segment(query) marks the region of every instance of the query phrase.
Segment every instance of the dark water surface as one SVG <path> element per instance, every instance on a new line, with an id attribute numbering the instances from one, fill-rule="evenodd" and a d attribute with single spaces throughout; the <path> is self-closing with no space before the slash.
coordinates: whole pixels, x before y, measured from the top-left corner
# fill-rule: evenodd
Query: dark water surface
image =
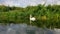
<path id="1" fill-rule="evenodd" d="M 51 30 L 46 28 L 45 29 L 39 28 L 38 27 L 25 24 L 11 24 L 10 26 L 8 25 L 6 26 L 0 25 L 0 34 L 55 34 L 58 32 L 55 33 L 55 30 Z"/>

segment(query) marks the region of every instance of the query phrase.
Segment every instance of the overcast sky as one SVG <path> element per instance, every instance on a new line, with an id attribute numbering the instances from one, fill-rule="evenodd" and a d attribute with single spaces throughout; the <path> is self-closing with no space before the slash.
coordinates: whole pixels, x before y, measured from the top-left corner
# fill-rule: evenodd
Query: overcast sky
<path id="1" fill-rule="evenodd" d="M 40 4 L 44 4 L 44 2 L 46 1 L 46 3 L 46 5 L 51 4 L 60 4 L 60 0 L 47 0 L 47 2 L 46 0 L 42 1 L 44 0 L 0 0 L 0 6 L 1 4 L 4 5 L 15 6 L 26 7 L 28 5 L 30 5 L 34 6 Z"/>

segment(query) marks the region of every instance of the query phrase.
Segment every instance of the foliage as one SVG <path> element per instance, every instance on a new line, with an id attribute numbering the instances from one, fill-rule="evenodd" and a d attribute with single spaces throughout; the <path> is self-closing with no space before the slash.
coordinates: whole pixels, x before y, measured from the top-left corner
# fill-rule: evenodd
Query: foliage
<path id="1" fill-rule="evenodd" d="M 30 24 L 30 22 L 29 17 L 31 13 L 32 15 L 33 16 L 36 18 L 36 21 L 32 22 L 32 25 L 35 25 L 39 27 L 44 27 L 51 28 L 49 27 L 56 28 L 60 28 L 60 5 L 51 5 L 53 6 L 50 5 L 46 6 L 38 4 L 40 5 L 36 6 L 28 6 L 25 8 L 18 7 L 12 6 L 14 7 L 4 6 L 0 6 L 0 23 L 10 23 L 8 24 L 13 23 L 25 23 Z"/>

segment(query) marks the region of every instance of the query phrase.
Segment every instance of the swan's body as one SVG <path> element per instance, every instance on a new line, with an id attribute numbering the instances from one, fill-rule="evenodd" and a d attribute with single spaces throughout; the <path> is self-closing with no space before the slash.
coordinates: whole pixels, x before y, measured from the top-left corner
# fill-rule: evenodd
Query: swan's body
<path id="1" fill-rule="evenodd" d="M 35 21 L 35 18 L 33 17 L 29 19 L 32 21 Z"/>

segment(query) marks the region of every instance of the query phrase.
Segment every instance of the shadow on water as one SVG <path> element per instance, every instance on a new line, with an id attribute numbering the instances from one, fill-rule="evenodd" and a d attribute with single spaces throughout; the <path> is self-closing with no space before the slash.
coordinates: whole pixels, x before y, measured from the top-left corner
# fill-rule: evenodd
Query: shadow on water
<path id="1" fill-rule="evenodd" d="M 39 28 L 38 27 L 25 24 L 11 24 L 6 26 L 0 25 L 0 34 L 55 34 L 55 30 L 51 30 L 46 28 L 45 29 Z"/>

